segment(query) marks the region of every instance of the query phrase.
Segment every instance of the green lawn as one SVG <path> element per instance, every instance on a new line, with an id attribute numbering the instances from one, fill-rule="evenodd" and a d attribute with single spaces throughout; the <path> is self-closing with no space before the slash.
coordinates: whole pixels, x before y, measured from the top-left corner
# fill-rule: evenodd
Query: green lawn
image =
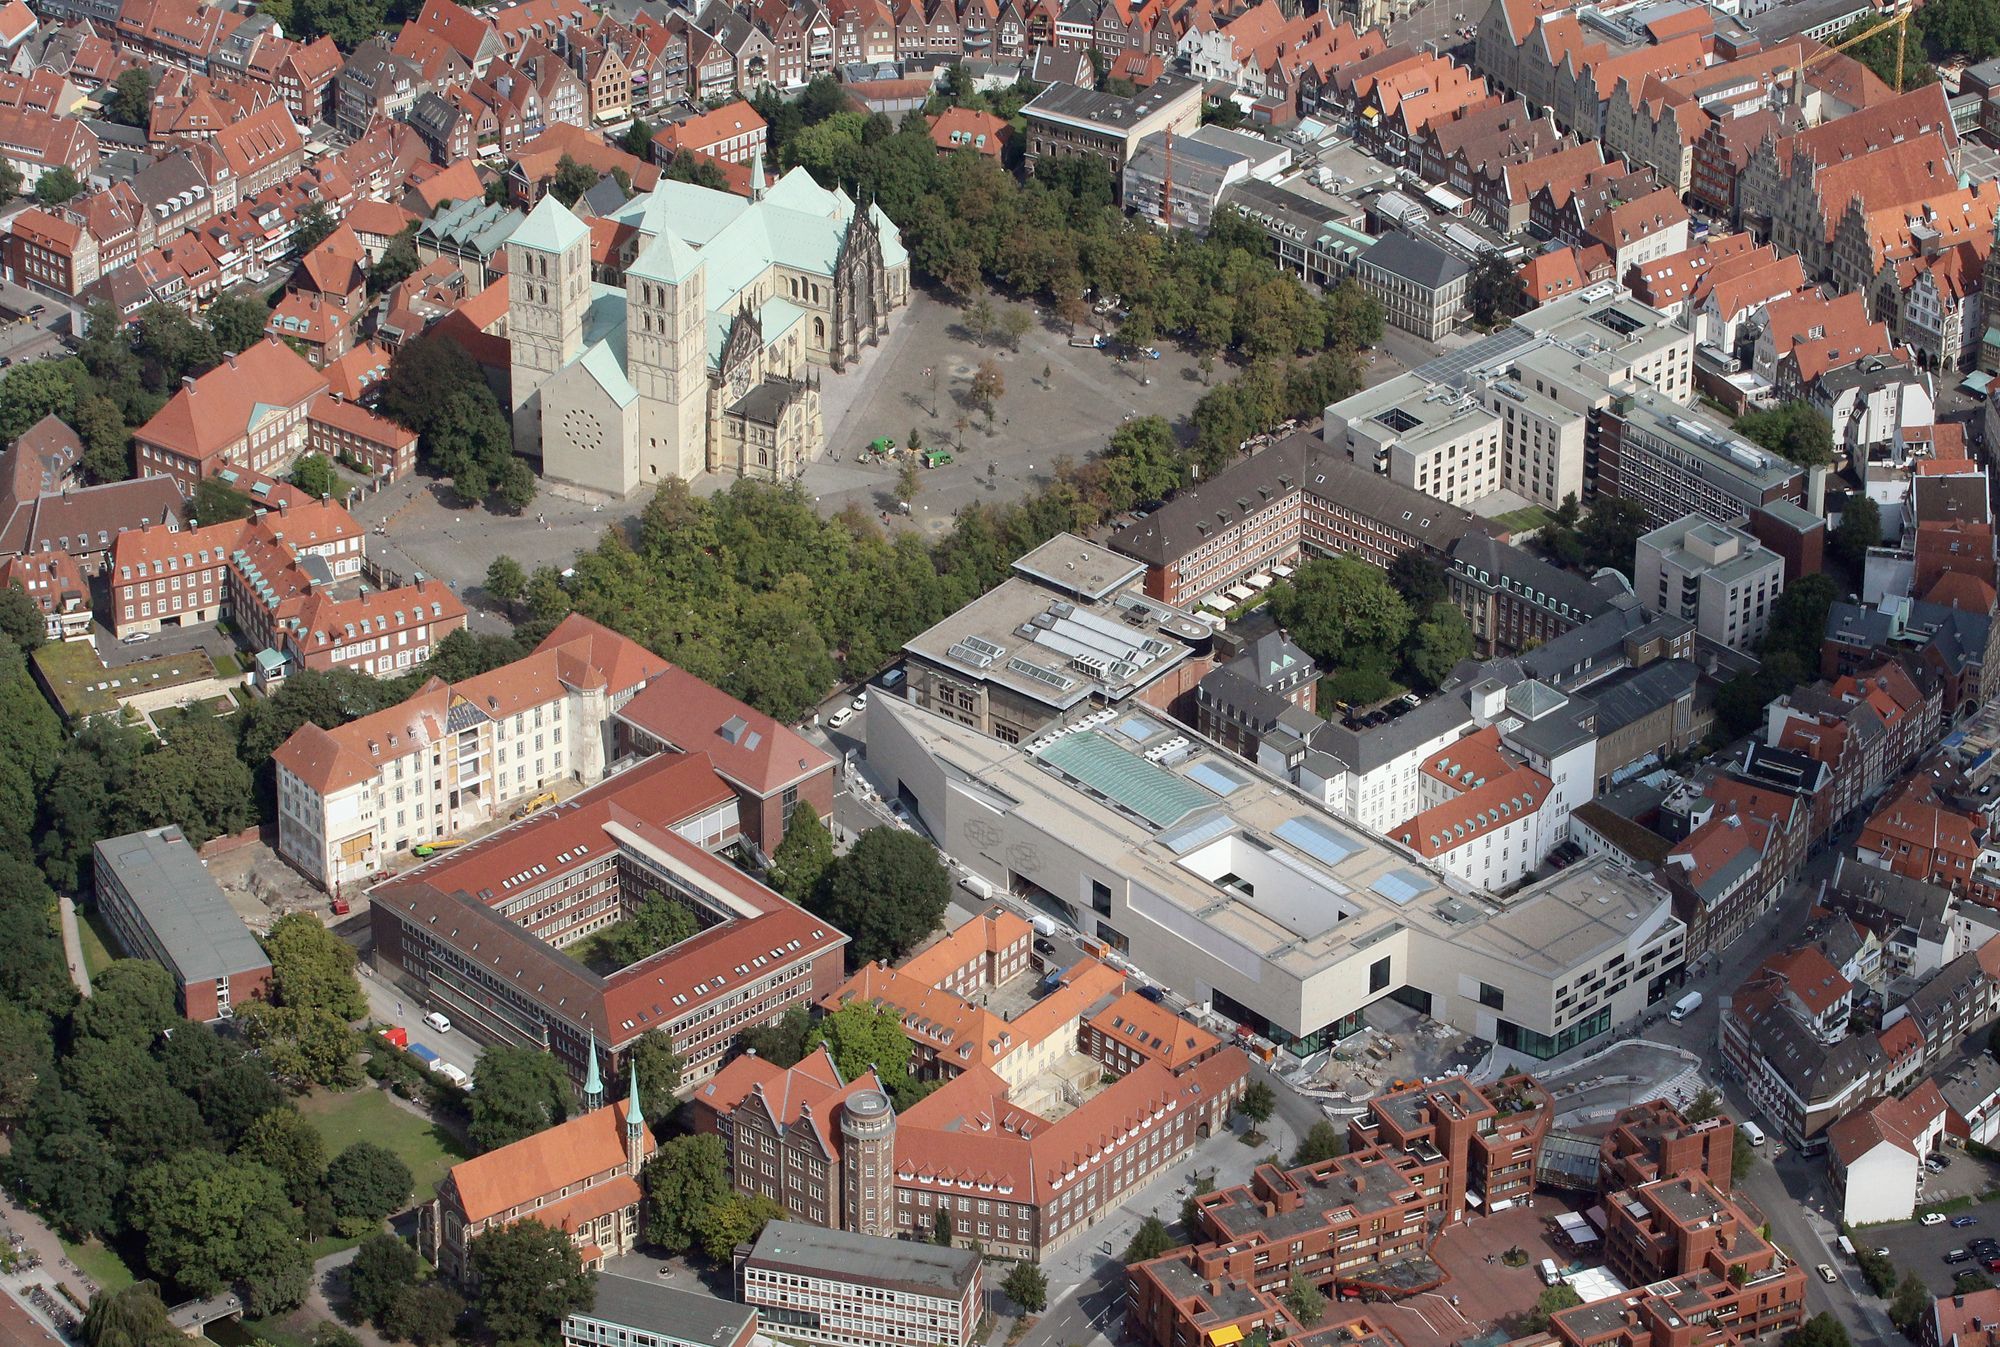
<path id="1" fill-rule="evenodd" d="M 1521 533 L 1541 528 L 1550 520 L 1551 514 L 1538 505 L 1530 505 L 1495 517 L 1495 522 L 1514 533 Z"/>
<path id="2" fill-rule="evenodd" d="M 65 1240 L 63 1246 L 69 1258 L 106 1292 L 116 1292 L 133 1283 L 136 1277 L 115 1251 L 94 1239 L 85 1244 L 73 1244 Z"/>
<path id="3" fill-rule="evenodd" d="M 415 1201 L 428 1201 L 453 1162 L 466 1157 L 462 1144 L 448 1132 L 404 1108 L 379 1089 L 367 1088 L 345 1093 L 316 1093 L 298 1102 L 301 1111 L 319 1130 L 330 1158 L 357 1140 L 368 1140 L 389 1149 L 402 1158 L 413 1174 Z"/>
<path id="4" fill-rule="evenodd" d="M 78 923 L 81 951 L 86 971 L 93 979 L 117 957 L 109 950 L 108 943 L 98 925 L 94 913 L 80 913 Z"/>

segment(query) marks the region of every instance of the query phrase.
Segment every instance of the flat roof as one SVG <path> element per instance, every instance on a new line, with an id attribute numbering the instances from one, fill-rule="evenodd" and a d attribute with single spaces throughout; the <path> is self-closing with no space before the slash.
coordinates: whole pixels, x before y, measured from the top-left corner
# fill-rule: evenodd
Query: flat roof
<path id="1" fill-rule="evenodd" d="M 977 1276 L 983 1259 L 972 1250 L 893 1239 L 785 1221 L 772 1221 L 765 1227 L 748 1258 L 751 1265 L 759 1264 L 915 1293 L 955 1298 L 963 1293 Z"/>
<path id="2" fill-rule="evenodd" d="M 755 1308 L 663 1285 L 659 1281 L 601 1272 L 596 1278 L 592 1308 L 572 1313 L 570 1319 L 591 1319 L 663 1333 L 669 1341 L 694 1347 L 728 1347 L 756 1325 L 757 1316 Z"/>
<path id="3" fill-rule="evenodd" d="M 1337 971 L 1350 959 L 1380 957 L 1374 945 L 1415 932 L 1487 961 L 1496 978 L 1509 966 L 1548 979 L 1630 941 L 1643 943 L 1674 922 L 1666 891 L 1608 857 L 1590 857 L 1548 879 L 1499 899 L 1350 822 L 1188 731 L 1175 727 L 1186 751 L 1142 765 L 1181 782 L 1171 793 L 1149 773 L 1143 800 L 1169 799 L 1166 825 L 1044 761 L 1049 749 L 1009 745 L 896 699 L 881 702 L 882 712 L 942 769 L 943 781 L 968 802 L 1016 818 L 1076 857 L 1088 857 L 1124 878 L 1129 908 L 1161 931 L 1248 978 L 1273 984 L 1275 994 L 1309 1000 L 1355 993 Z M 1246 783 L 1223 798 L 1195 785 L 1205 765 L 1225 766 Z M 1160 725 L 1159 713 L 1130 707 L 1117 725 L 1105 727 L 1140 744 L 1155 741 L 1131 721 Z M 1093 746 L 1061 750 L 1095 762 L 1103 750 Z M 1296 979 L 1298 992 L 1276 990 L 1278 977 Z M 1095 733 L 1065 735 L 1056 743 L 1087 742 Z M 928 818 L 950 835 L 949 817 Z M 1200 794 L 1206 807 L 1179 809 Z M 1303 985 L 1333 974 L 1318 991 Z"/>
<path id="4" fill-rule="evenodd" d="M 1001 685 L 1018 695 L 1062 712 L 1096 693 L 1113 702 L 1156 680 L 1211 640 L 1211 629 L 1184 611 L 1148 597 L 1143 593 L 1144 564 L 1069 534 L 1061 534 L 1014 563 L 1015 574 L 904 644 L 904 651 L 965 678 Z"/>
<path id="5" fill-rule="evenodd" d="M 1050 84 L 1023 108 L 1024 114 L 1088 125 L 1100 129 L 1127 132 L 1151 116 L 1192 95 L 1198 99 L 1202 85 L 1197 81 L 1167 74 L 1130 98 L 1060 83 Z"/>
<path id="6" fill-rule="evenodd" d="M 173 964 L 173 970 L 183 983 L 211 980 L 269 967 L 269 959 L 177 828 L 169 827 L 100 840 L 94 846 L 98 868 L 114 874 Z"/>

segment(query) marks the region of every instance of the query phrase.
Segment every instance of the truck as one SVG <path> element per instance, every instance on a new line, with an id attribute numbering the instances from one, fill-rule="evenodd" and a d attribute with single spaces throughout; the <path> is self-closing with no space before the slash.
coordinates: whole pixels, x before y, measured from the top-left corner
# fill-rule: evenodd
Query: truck
<path id="1" fill-rule="evenodd" d="M 1684 1021 L 1703 1004 L 1703 994 L 1697 991 L 1687 993 L 1677 1001 L 1670 1012 L 1669 1018 L 1676 1023 Z"/>
<path id="2" fill-rule="evenodd" d="M 401 1026 L 389 1026 L 379 1030 L 379 1035 L 395 1047 L 407 1050 L 409 1046 L 409 1040 L 407 1030 Z"/>
<path id="3" fill-rule="evenodd" d="M 450 1062 L 440 1061 L 431 1068 L 439 1075 L 461 1089 L 470 1089 L 472 1079 L 462 1070 Z"/>
<path id="4" fill-rule="evenodd" d="M 975 874 L 966 874 L 960 878 L 959 883 L 966 891 L 982 901 L 991 900 L 994 892 L 992 884 L 984 878 Z"/>
<path id="5" fill-rule="evenodd" d="M 416 1058 L 429 1070 L 437 1070 L 442 1060 L 439 1054 L 425 1045 L 418 1043 L 409 1043 L 408 1048 L 409 1053 Z"/>
<path id="6" fill-rule="evenodd" d="M 1073 337 L 1068 340 L 1069 347 L 1084 349 L 1101 349 L 1108 345 L 1108 339 L 1106 335 L 1100 333 L 1090 339 Z"/>

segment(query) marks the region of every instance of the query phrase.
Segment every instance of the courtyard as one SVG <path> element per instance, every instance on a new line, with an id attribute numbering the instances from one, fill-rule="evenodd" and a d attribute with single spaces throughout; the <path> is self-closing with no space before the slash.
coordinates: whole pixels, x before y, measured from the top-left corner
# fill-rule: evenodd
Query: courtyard
<path id="1" fill-rule="evenodd" d="M 1392 1304 L 1370 1305 L 1367 1313 L 1381 1320 L 1409 1347 L 1446 1347 L 1501 1331 L 1512 1338 L 1506 1323 L 1532 1308 L 1544 1287 L 1536 1267 L 1546 1257 L 1566 1269 L 1576 1257 L 1551 1232 L 1560 1203 L 1545 1197 L 1524 1206 L 1470 1219 L 1445 1231 L 1432 1250 L 1432 1258 L 1450 1275 L 1440 1288 Z M 1528 1254 L 1525 1262 L 1510 1267 L 1501 1256 L 1516 1247 Z"/>

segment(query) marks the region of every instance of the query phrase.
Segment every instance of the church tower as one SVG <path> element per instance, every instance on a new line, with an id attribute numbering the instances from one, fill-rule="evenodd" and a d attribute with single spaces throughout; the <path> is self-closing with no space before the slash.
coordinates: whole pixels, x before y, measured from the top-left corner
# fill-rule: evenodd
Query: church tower
<path id="1" fill-rule="evenodd" d="M 707 456 L 707 316 L 705 263 L 692 247 L 669 231 L 662 231 L 642 247 L 627 271 L 627 373 L 639 396 L 642 480 L 658 481 L 666 477 L 692 478 L 705 469 Z"/>
<path id="2" fill-rule="evenodd" d="M 507 239 L 509 300 L 508 313 L 515 451 L 536 455 L 541 452 L 540 390 L 548 378 L 581 355 L 585 313 L 590 303 L 590 252 L 588 227 L 551 195 L 545 195 Z"/>
<path id="3" fill-rule="evenodd" d="M 586 1112 L 598 1110 L 604 1103 L 604 1092 L 593 1028 L 589 1037 L 587 1074 L 583 1087 L 583 1107 Z"/>
<path id="4" fill-rule="evenodd" d="M 643 1146 L 645 1122 L 641 1107 L 635 1059 L 629 1067 L 630 1080 L 625 1118 L 628 1167 L 630 1174 L 636 1178 L 641 1174 L 645 1157 Z"/>

